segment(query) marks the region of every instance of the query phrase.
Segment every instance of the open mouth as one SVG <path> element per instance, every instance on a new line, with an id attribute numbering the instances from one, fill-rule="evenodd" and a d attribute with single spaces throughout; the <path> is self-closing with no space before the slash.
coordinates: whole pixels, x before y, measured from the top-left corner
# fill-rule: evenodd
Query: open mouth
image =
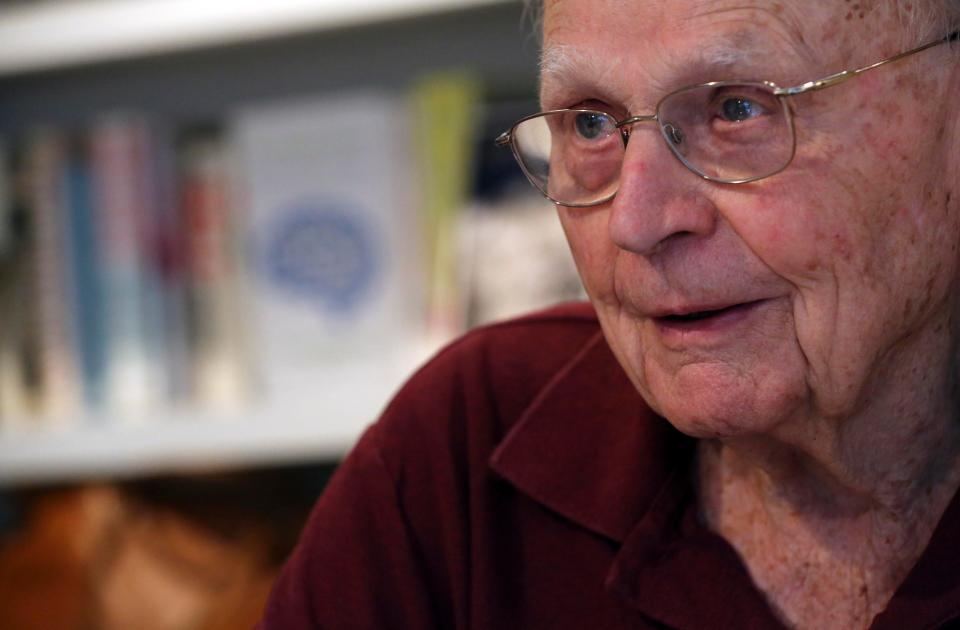
<path id="1" fill-rule="evenodd" d="M 717 309 L 697 311 L 683 314 L 675 314 L 659 317 L 658 320 L 663 324 L 675 326 L 691 325 L 701 323 L 706 323 L 725 318 L 725 316 L 734 316 L 748 310 L 759 303 L 759 301 L 753 301 L 733 305 Z"/>
<path id="2" fill-rule="evenodd" d="M 710 318 L 716 316 L 740 305 L 716 310 L 699 311 L 681 315 L 670 315 L 663 317 L 664 320 L 677 323 L 698 321 Z"/>

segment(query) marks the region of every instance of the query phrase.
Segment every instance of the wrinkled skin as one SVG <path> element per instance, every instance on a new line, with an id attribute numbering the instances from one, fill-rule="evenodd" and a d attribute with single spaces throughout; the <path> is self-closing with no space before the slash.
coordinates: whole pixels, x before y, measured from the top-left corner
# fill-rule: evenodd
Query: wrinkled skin
<path id="1" fill-rule="evenodd" d="M 944 349 L 955 347 L 952 326 L 959 232 L 956 151 L 951 151 L 958 115 L 947 106 L 952 76 L 942 47 L 827 90 L 793 99 L 799 147 L 790 168 L 766 180 L 739 186 L 702 182 L 671 157 L 652 125 L 635 131 L 626 156 L 620 191 L 612 202 L 593 209 L 558 209 L 582 277 L 616 355 L 648 402 L 682 430 L 700 437 L 776 434 L 791 443 L 830 433 L 847 417 L 871 413 L 876 405 L 912 407 L 917 397 L 944 397 L 943 376 L 950 367 Z M 559 1 L 546 4 L 545 47 L 572 49 L 585 58 L 543 78 L 543 109 L 586 104 L 621 115 L 649 112 L 665 91 L 697 80 L 764 78 L 790 85 L 900 52 L 900 37 L 854 46 L 863 33 L 899 31 L 880 8 L 845 20 L 845 3 L 682 1 Z M 734 304 L 762 300 L 740 323 L 712 336 L 665 334 L 652 316 L 693 306 Z M 701 52 L 717 43 L 748 40 L 755 53 L 733 66 L 702 64 Z"/>
<path id="2" fill-rule="evenodd" d="M 775 176 L 742 186 L 700 180 L 673 158 L 653 124 L 635 127 L 625 156 L 619 191 L 613 201 L 591 208 L 557 208 L 585 287 L 615 355 L 646 401 L 680 430 L 703 439 L 699 468 L 701 506 L 708 523 L 739 550 L 757 584 L 786 621 L 802 627 L 865 627 L 886 602 L 919 556 L 960 482 L 956 363 L 960 219 L 960 63 L 943 45 L 828 89 L 792 99 L 798 145 L 791 166 Z M 923 43 L 901 26 L 891 3 L 787 0 L 547 0 L 544 23 L 545 67 L 541 91 L 542 109 L 584 106 L 608 111 L 619 119 L 652 112 L 660 96 L 683 85 L 714 80 L 770 80 L 785 86 L 871 63 Z M 745 305 L 709 327 L 666 326 L 664 316 Z"/>

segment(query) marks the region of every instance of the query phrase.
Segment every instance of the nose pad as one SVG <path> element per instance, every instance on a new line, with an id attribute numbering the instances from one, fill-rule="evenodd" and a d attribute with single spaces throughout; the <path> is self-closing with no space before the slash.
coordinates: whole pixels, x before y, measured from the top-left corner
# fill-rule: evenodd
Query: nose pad
<path id="1" fill-rule="evenodd" d="M 684 133 L 676 124 L 667 122 L 662 127 L 667 138 L 675 145 L 680 145 L 684 140 Z"/>

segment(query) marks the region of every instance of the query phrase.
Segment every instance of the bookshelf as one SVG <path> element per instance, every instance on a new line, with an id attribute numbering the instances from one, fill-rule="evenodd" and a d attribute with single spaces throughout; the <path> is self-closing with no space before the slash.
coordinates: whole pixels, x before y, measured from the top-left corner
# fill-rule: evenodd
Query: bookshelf
<path id="1" fill-rule="evenodd" d="M 329 0 L 275 0 L 269 4 L 251 0 L 74 0 L 67 2 L 18 3 L 0 10 L 0 76 L 70 67 L 100 62 L 301 34 L 420 16 L 451 10 L 461 10 L 503 3 L 508 0 L 356 0 L 346 3 Z"/>
<path id="2" fill-rule="evenodd" d="M 129 418 L 92 415 L 68 418 L 56 425 L 35 430 L 18 430 L 0 435 L 0 484 L 34 484 L 78 479 L 95 480 L 118 479 L 167 473 L 188 473 L 266 465 L 279 465 L 315 461 L 336 461 L 349 449 L 365 426 L 382 411 L 383 405 L 415 367 L 422 355 L 422 348 L 410 347 L 381 362 L 358 361 L 329 370 L 320 386 L 285 399 L 251 405 L 241 411 L 205 411 L 190 407 L 150 411 L 131 422 Z"/>
<path id="3" fill-rule="evenodd" d="M 241 107 L 310 95 L 347 93 L 372 88 L 400 93 L 425 73 L 467 70 L 482 85 L 485 98 L 498 102 L 531 98 L 535 87 L 536 49 L 528 24 L 522 23 L 522 4 L 515 0 L 369 0 L 343 4 L 316 0 L 279 0 L 273 3 L 202 0 L 52 0 L 41 3 L 19 3 L 0 9 L 0 138 L 15 136 L 38 124 L 78 128 L 105 111 L 128 111 L 185 124 L 225 118 L 225 113 Z M 343 455 L 416 365 L 437 346 L 415 338 L 407 345 L 339 362 L 308 386 L 232 411 L 208 411 L 192 407 L 160 407 L 132 414 L 80 413 L 44 426 L 0 430 L 0 486 L 130 477 L 162 473 L 315 461 L 333 461 Z"/>

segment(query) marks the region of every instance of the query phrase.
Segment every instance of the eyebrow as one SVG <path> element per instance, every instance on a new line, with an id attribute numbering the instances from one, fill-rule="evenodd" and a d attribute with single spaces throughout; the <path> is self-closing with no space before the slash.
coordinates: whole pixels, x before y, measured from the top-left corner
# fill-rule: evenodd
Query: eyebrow
<path id="1" fill-rule="evenodd" d="M 702 64 L 714 67 L 726 68 L 749 65 L 758 54 L 763 54 L 761 47 L 757 45 L 755 38 L 745 34 L 738 34 L 733 40 L 727 39 L 710 42 L 699 51 L 699 60 Z"/>
<path id="2" fill-rule="evenodd" d="M 783 69 L 782 62 L 789 58 L 782 54 L 772 55 L 771 47 L 753 31 L 741 30 L 733 33 L 726 37 L 709 41 L 693 53 L 690 58 L 678 63 L 674 80 L 693 80 L 692 74 L 718 74 L 708 80 L 747 79 L 773 79 L 773 76 L 744 76 L 762 68 L 768 75 Z M 574 83 L 604 83 L 606 75 L 615 72 L 619 62 L 618 58 L 598 58 L 576 47 L 563 44 L 546 44 L 543 49 L 540 60 L 540 71 L 541 87 Z M 802 50 L 796 59 L 805 57 Z M 669 89 L 669 85 L 662 85 L 661 90 Z M 771 63 L 771 57 L 778 61 Z"/>
<path id="3" fill-rule="evenodd" d="M 599 58 L 577 47 L 562 44 L 544 45 L 540 60 L 540 91 L 541 103 L 546 103 L 558 99 L 563 99 L 562 94 L 583 89 L 591 92 L 601 90 L 609 84 L 607 77 L 617 71 L 619 60 L 610 58 Z"/>
<path id="4" fill-rule="evenodd" d="M 571 75 L 582 74 L 586 73 L 595 76 L 606 74 L 614 64 L 607 60 L 602 63 L 596 58 L 586 54 L 573 46 L 558 44 L 560 45 L 545 45 L 540 58 L 540 73 L 541 79 L 552 79 L 567 78 Z"/>
<path id="5" fill-rule="evenodd" d="M 732 33 L 728 37 L 707 42 L 701 50 L 699 62 L 705 66 L 722 69 L 735 68 L 744 68 L 751 69 L 761 65 L 769 72 L 782 70 L 798 63 L 806 67 L 814 64 L 815 58 L 803 39 L 789 40 L 785 43 L 787 49 L 780 49 L 771 41 L 759 36 L 757 32 L 752 30 L 739 30 Z M 770 76 L 749 78 L 770 79 Z"/>
<path id="6" fill-rule="evenodd" d="M 540 70 L 542 76 L 550 76 L 561 75 L 586 66 L 588 71 L 597 71 L 600 67 L 594 59 L 582 53 L 577 49 L 567 45 L 555 45 L 545 47 L 540 57 Z M 715 66 L 731 66 L 746 63 L 749 57 L 761 52 L 759 48 L 751 50 L 740 44 L 725 40 L 721 40 L 709 44 L 701 50 L 700 61 Z"/>

